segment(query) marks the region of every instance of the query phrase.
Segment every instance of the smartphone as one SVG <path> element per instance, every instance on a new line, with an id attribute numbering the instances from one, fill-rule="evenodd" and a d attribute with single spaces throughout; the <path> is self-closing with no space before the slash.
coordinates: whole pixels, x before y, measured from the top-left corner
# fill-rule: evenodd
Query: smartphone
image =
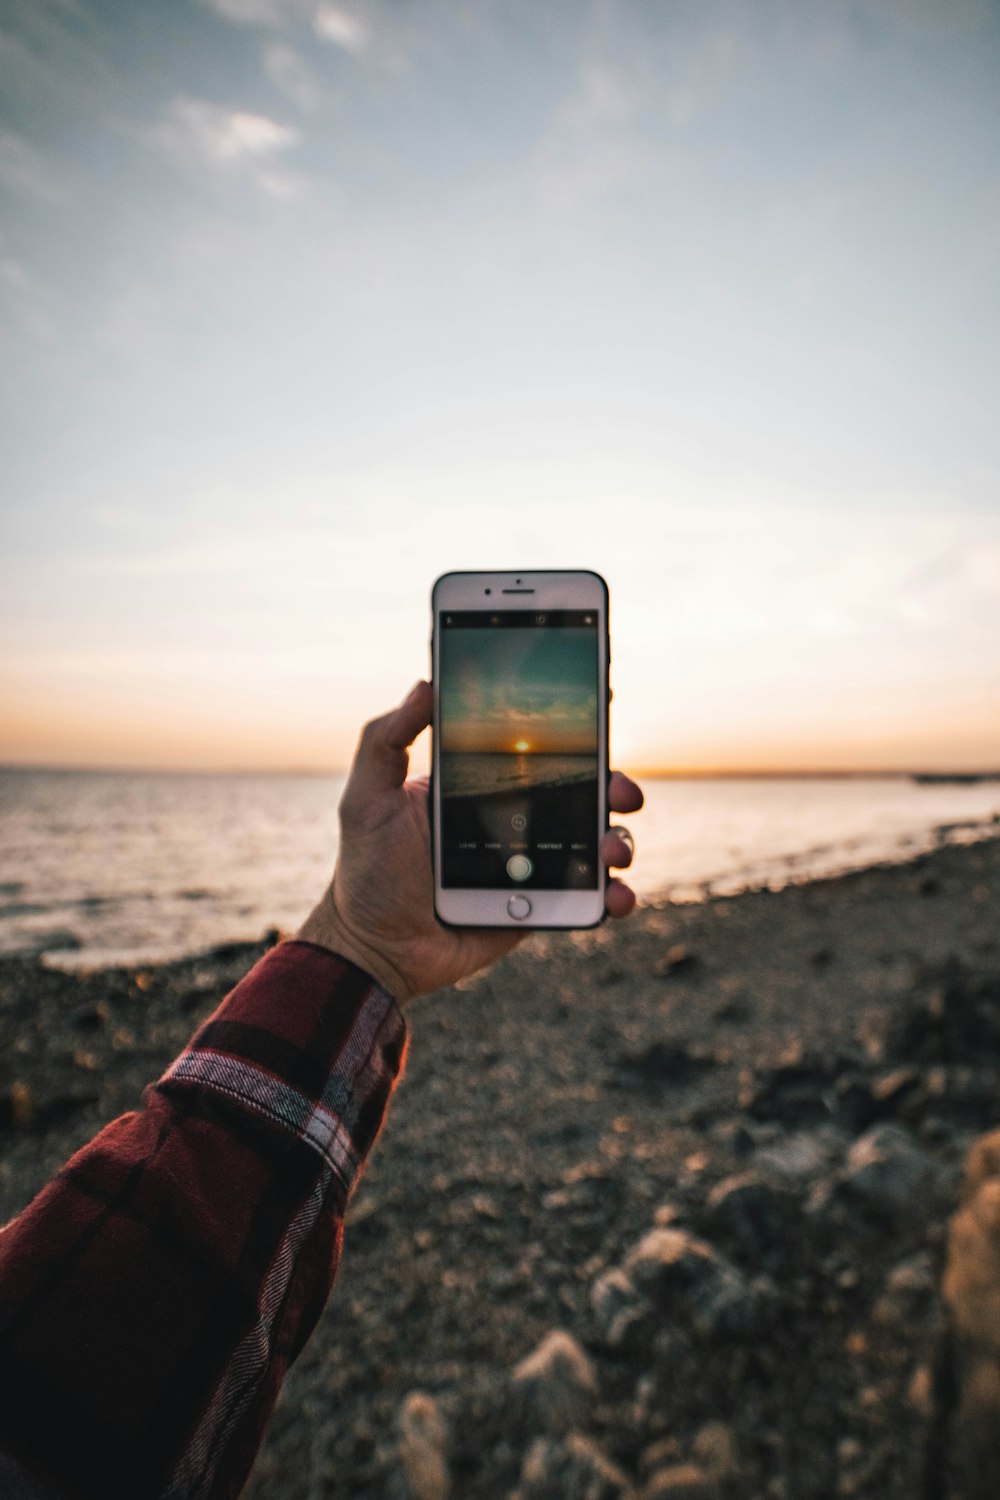
<path id="1" fill-rule="evenodd" d="M 607 823 L 609 665 L 608 592 L 604 579 L 591 571 L 452 572 L 436 580 L 432 597 L 432 680 L 434 689 L 431 812 L 435 910 L 440 921 L 453 926 L 577 928 L 598 925 L 605 913 L 605 873 L 598 846 Z"/>

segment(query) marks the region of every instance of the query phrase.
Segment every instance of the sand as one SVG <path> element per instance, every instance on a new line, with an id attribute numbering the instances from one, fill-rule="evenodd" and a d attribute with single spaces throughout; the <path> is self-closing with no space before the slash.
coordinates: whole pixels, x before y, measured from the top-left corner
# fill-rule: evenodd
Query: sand
<path id="1" fill-rule="evenodd" d="M 430 1392 L 450 1432 L 446 1455 L 456 1497 L 508 1496 L 534 1433 L 510 1398 L 510 1371 L 554 1327 L 570 1331 L 591 1359 L 598 1387 L 585 1432 L 638 1488 L 654 1469 L 685 1464 L 703 1450 L 705 1424 L 723 1423 L 734 1456 L 726 1496 L 915 1498 L 942 1419 L 935 1365 L 944 1327 L 936 1289 L 961 1166 L 971 1141 L 1000 1119 L 1000 840 L 831 880 L 674 908 L 651 908 L 592 933 L 535 936 L 489 973 L 411 1006 L 411 1059 L 381 1141 L 351 1207 L 341 1274 L 325 1316 L 289 1379 L 247 1493 L 256 1500 L 403 1495 L 396 1416 L 408 1392 Z M 77 1146 L 138 1097 L 265 945 L 248 943 L 153 968 L 66 975 L 29 960 L 0 960 L 0 1216 L 13 1215 Z M 662 1302 L 618 1345 L 595 1309 L 593 1287 L 655 1225 L 673 1227 L 709 1248 L 751 1310 L 738 1329 Z M 857 1140 L 886 1122 L 896 1128 L 883 1189 L 872 1195 L 858 1166 Z M 746 1173 L 763 1188 L 747 1199 L 731 1188 Z"/>

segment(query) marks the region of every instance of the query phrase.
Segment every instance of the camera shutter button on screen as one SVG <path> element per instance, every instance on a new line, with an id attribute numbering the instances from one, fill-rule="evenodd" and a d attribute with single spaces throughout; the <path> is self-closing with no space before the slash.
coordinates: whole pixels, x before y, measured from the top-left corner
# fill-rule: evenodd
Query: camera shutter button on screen
<path id="1" fill-rule="evenodd" d="M 528 879 L 534 868 L 532 861 L 526 856 L 521 854 L 515 854 L 507 861 L 506 870 L 511 879 L 521 881 Z"/>
<path id="2" fill-rule="evenodd" d="M 518 894 L 510 897 L 507 904 L 507 910 L 510 916 L 516 920 L 524 920 L 532 911 L 531 903 L 526 896 Z"/>

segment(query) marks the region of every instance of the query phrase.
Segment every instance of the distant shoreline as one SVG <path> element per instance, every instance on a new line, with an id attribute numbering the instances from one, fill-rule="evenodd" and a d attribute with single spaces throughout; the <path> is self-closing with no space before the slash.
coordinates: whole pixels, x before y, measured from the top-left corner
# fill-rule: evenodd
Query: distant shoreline
<path id="1" fill-rule="evenodd" d="M 968 842 L 943 842 L 933 849 L 921 849 L 902 861 L 885 859 L 832 872 L 792 878 L 780 886 L 750 885 L 733 891 L 707 890 L 699 901 L 678 900 L 667 893 L 642 898 L 638 909 L 640 921 L 643 913 L 674 912 L 679 915 L 720 903 L 755 901 L 762 897 L 779 898 L 808 892 L 812 888 L 848 888 L 871 879 L 904 880 L 923 867 L 933 868 L 942 860 L 974 861 L 993 860 L 992 847 L 1000 848 L 1000 828 L 995 828 Z M 86 950 L 54 950 L 45 953 L 26 949 L 0 951 L 0 966 L 14 964 L 41 965 L 44 969 L 83 977 L 140 970 L 172 971 L 196 964 L 249 961 L 279 941 L 287 940 L 293 933 L 274 927 L 256 936 L 235 936 L 167 956 L 111 958 L 96 952 L 88 962 Z"/>
<path id="2" fill-rule="evenodd" d="M 942 829 L 942 841 L 932 849 L 919 849 L 901 860 L 882 859 L 866 864 L 847 866 L 831 872 L 791 873 L 783 883 L 753 882 L 732 890 L 702 886 L 698 898 L 686 898 L 679 893 L 683 886 L 640 897 L 639 912 L 686 912 L 721 902 L 739 901 L 763 896 L 778 897 L 790 892 L 857 882 L 871 876 L 902 877 L 946 853 L 959 854 L 994 845 L 1000 847 L 1000 827 L 984 823 L 980 836 L 964 841 L 948 840 L 947 829 Z M 104 950 L 88 953 L 86 947 L 42 951 L 27 949 L 0 950 L 0 964 L 14 962 L 40 963 L 53 971 L 82 975 L 94 975 L 106 971 L 129 971 L 139 969 L 164 969 L 241 954 L 261 944 L 267 947 L 292 935 L 273 927 L 262 936 L 236 936 L 168 955 L 111 958 Z"/>

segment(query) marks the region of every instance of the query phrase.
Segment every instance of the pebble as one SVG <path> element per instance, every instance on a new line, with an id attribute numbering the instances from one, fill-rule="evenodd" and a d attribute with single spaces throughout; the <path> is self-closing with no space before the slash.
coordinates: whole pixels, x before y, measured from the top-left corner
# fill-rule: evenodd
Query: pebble
<path id="1" fill-rule="evenodd" d="M 929 1255 L 923 1252 L 900 1262 L 891 1270 L 886 1278 L 882 1293 L 873 1309 L 873 1319 L 884 1324 L 901 1324 L 910 1328 L 935 1309 L 937 1297 L 936 1279 Z"/>
<path id="2" fill-rule="evenodd" d="M 448 1432 L 440 1407 L 434 1397 L 424 1392 L 415 1391 L 406 1396 L 399 1413 L 399 1458 L 412 1500 L 447 1500 L 452 1492 L 447 1458 Z"/>
<path id="3" fill-rule="evenodd" d="M 715 1481 L 697 1463 L 684 1463 L 662 1469 L 653 1474 L 641 1492 L 640 1500 L 709 1500 L 713 1500 L 717 1492 Z"/>
<path id="4" fill-rule="evenodd" d="M 5 1095 L 0 1096 L 0 1126 L 12 1126 L 23 1128 L 31 1124 L 37 1112 L 37 1103 L 34 1092 L 30 1085 L 22 1080 L 15 1080 L 10 1086 Z"/>
<path id="5" fill-rule="evenodd" d="M 736 1473 L 735 1443 L 732 1431 L 726 1424 L 716 1421 L 705 1424 L 694 1437 L 689 1461 L 678 1462 L 678 1444 L 675 1438 L 662 1439 L 645 1451 L 640 1460 L 640 1469 L 649 1476 L 641 1494 L 641 1500 L 690 1500 L 715 1500 L 725 1482 Z"/>
<path id="6" fill-rule="evenodd" d="M 696 1435 L 692 1447 L 693 1455 L 707 1473 L 716 1478 L 723 1478 L 734 1473 L 737 1467 L 735 1438 L 731 1428 L 723 1422 L 713 1421 L 704 1425 Z"/>
<path id="7" fill-rule="evenodd" d="M 636 1500 L 635 1491 L 628 1478 L 594 1441 L 580 1433 L 574 1432 L 562 1439 L 538 1438 L 527 1452 L 522 1471 L 520 1486 L 512 1500 Z"/>
<path id="8" fill-rule="evenodd" d="M 653 963 L 652 972 L 656 977 L 665 978 L 693 974 L 699 966 L 700 961 L 697 955 L 684 943 L 677 943 L 670 946 L 662 957 Z"/>
<path id="9" fill-rule="evenodd" d="M 652 1313 L 652 1306 L 648 1299 L 639 1293 L 634 1283 L 619 1266 L 605 1272 L 593 1283 L 590 1293 L 590 1302 L 599 1339 L 604 1346 L 611 1349 L 627 1348 L 640 1342 L 643 1331 L 648 1328 Z"/>

